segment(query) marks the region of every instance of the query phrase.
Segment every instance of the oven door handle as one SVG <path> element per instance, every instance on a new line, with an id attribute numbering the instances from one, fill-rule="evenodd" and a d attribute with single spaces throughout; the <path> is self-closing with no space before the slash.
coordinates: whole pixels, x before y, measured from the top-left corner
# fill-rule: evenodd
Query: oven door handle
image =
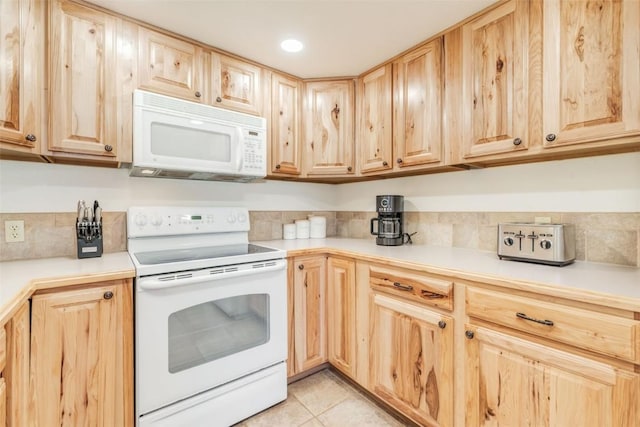
<path id="1" fill-rule="evenodd" d="M 148 277 L 137 280 L 136 286 L 140 289 L 147 290 L 157 290 L 196 284 L 224 279 L 260 274 L 267 272 L 281 270 L 286 268 L 286 262 L 283 260 L 275 262 L 273 265 L 256 268 L 249 267 L 249 268 L 228 271 L 214 272 L 222 269 L 211 269 L 209 274 L 204 274 L 193 277 L 181 277 L 184 273 L 177 273 L 173 275 L 164 275 L 156 277 Z"/>

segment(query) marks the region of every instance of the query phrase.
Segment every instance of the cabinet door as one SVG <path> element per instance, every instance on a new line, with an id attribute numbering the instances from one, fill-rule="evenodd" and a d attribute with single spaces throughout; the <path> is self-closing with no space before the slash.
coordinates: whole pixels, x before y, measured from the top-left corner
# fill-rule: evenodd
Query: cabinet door
<path id="1" fill-rule="evenodd" d="M 442 38 L 438 38 L 424 46 L 402 57 L 394 63 L 394 147 L 397 167 L 413 166 L 438 162 L 442 159 L 442 107 L 443 85 L 443 61 Z"/>
<path id="2" fill-rule="evenodd" d="M 43 139 L 41 123 L 43 119 L 43 84 L 45 76 L 44 61 L 44 32 L 45 24 L 43 10 L 44 2 L 36 0 L 3 0 L 0 4 L 0 82 L 0 148 L 14 149 L 25 152 L 38 154 L 40 150 L 40 143 Z"/>
<path id="3" fill-rule="evenodd" d="M 294 292 L 295 354 L 296 374 L 319 365 L 327 361 L 326 341 L 326 258 L 322 256 L 300 257 L 294 259 Z"/>
<path id="4" fill-rule="evenodd" d="M 31 339 L 32 419 L 35 425 L 77 426 L 81 425 L 102 426 L 132 426 L 134 419 L 132 408 L 132 314 L 130 281 L 113 281 L 98 287 L 33 296 L 32 302 L 32 324 Z"/>
<path id="5" fill-rule="evenodd" d="M 262 69 L 254 65 L 221 54 L 211 53 L 212 93 L 211 105 L 257 115 L 262 115 Z"/>
<path id="6" fill-rule="evenodd" d="M 358 98 L 359 102 L 358 117 L 358 137 L 359 155 L 358 160 L 362 174 L 393 169 L 392 136 L 392 85 L 392 65 L 388 64 L 358 79 Z"/>
<path id="7" fill-rule="evenodd" d="M 570 0 L 552 0 L 544 2 L 544 43 L 545 47 L 544 68 L 544 116 L 545 147 L 552 147 L 622 137 L 636 136 L 640 134 L 640 30 L 640 3 L 636 0 L 616 0 L 589 2 Z"/>
<path id="8" fill-rule="evenodd" d="M 453 426 L 453 320 L 428 309 L 377 293 L 372 292 L 370 302 L 370 362 L 370 387 L 373 392 L 395 408 L 421 425 L 436 426 Z"/>
<path id="9" fill-rule="evenodd" d="M 640 423 L 640 374 L 621 370 L 610 365 L 481 327 L 468 326 L 466 345 L 466 426 L 522 425 L 559 427 L 566 426 L 599 427 L 631 426 Z"/>
<path id="10" fill-rule="evenodd" d="M 300 128 L 300 116 L 302 85 L 301 81 L 273 73 L 271 79 L 271 137 L 270 148 L 271 152 L 270 169 L 270 174 L 301 175 L 301 146 L 302 142 Z"/>
<path id="11" fill-rule="evenodd" d="M 196 45 L 141 27 L 139 31 L 139 73 L 140 77 L 139 88 L 167 95 L 186 99 L 195 102 L 203 102 L 203 74 L 202 49 Z"/>
<path id="12" fill-rule="evenodd" d="M 354 162 L 354 136 L 353 132 L 354 112 L 354 84 L 352 80 L 344 80 L 340 81 L 318 82 L 306 82 L 304 117 L 305 142 L 303 154 L 307 175 L 350 175 L 355 173 Z"/>
<path id="13" fill-rule="evenodd" d="M 30 309 L 29 304 L 25 302 L 12 317 L 6 328 L 7 345 L 6 366 L 3 375 L 6 381 L 7 394 L 6 401 L 6 416 L 7 426 L 28 426 L 28 405 L 30 393 L 29 384 L 30 335 Z"/>
<path id="14" fill-rule="evenodd" d="M 350 377 L 355 377 L 356 346 L 356 302 L 355 261 L 330 257 L 327 266 L 327 301 L 328 323 L 328 360 L 335 367 Z"/>
<path id="15" fill-rule="evenodd" d="M 528 30 L 529 2 L 512 0 L 464 25 L 462 29 L 462 53 L 461 64 L 462 68 L 463 158 L 528 150 L 528 66 Z"/>
<path id="16" fill-rule="evenodd" d="M 62 153 L 89 154 L 100 160 L 115 161 L 117 157 L 118 137 L 118 111 L 116 65 L 116 18 L 100 12 L 66 1 L 52 1 L 50 11 L 50 106 L 50 136 L 48 146 L 55 156 Z"/>

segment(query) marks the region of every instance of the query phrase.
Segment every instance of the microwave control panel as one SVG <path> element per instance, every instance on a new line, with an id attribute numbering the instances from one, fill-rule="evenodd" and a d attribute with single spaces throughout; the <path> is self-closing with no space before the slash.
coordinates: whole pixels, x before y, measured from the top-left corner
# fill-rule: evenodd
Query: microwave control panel
<path id="1" fill-rule="evenodd" d="M 244 145 L 243 170 L 259 173 L 260 172 L 266 173 L 266 136 L 264 130 L 248 130 L 244 129 Z"/>

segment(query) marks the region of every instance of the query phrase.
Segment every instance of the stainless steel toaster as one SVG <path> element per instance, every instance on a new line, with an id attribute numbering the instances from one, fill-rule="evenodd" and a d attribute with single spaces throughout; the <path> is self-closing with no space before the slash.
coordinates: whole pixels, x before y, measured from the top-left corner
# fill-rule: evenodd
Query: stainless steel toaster
<path id="1" fill-rule="evenodd" d="M 500 259 L 514 260 L 561 266 L 572 263 L 575 259 L 575 230 L 573 225 L 567 224 L 510 223 L 500 223 L 498 227 L 498 242 L 497 253 Z"/>

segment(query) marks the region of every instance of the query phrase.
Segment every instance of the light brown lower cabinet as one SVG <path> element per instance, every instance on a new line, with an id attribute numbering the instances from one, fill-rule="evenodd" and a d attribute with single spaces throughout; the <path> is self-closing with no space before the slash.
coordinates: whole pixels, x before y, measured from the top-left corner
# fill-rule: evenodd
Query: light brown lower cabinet
<path id="1" fill-rule="evenodd" d="M 5 326 L 6 334 L 6 365 L 2 373 L 6 388 L 5 424 L 0 422 L 0 426 L 17 427 L 28 425 L 29 379 L 30 341 L 30 311 L 29 303 L 24 303 L 16 312 Z"/>
<path id="2" fill-rule="evenodd" d="M 616 427 L 640 425 L 640 374 L 620 368 L 615 365 L 557 349 L 485 327 L 466 325 L 466 412 L 465 426 L 547 426 Z"/>
<path id="3" fill-rule="evenodd" d="M 31 424 L 41 426 L 49 425 L 68 426 L 132 426 L 134 421 L 133 410 L 133 357 L 132 287 L 130 279 L 105 282 L 91 287 L 33 295 L 32 301 L 31 336 Z"/>
<path id="4" fill-rule="evenodd" d="M 327 265 L 327 308 L 328 330 L 327 336 L 328 360 L 331 364 L 349 377 L 355 377 L 356 338 L 356 319 L 355 315 L 356 305 L 355 262 L 352 260 L 334 257 L 329 257 Z"/>
<path id="5" fill-rule="evenodd" d="M 320 365 L 327 361 L 326 288 L 326 255 L 317 255 L 295 257 L 289 261 L 289 340 L 288 376 L 292 376 Z"/>
<path id="6" fill-rule="evenodd" d="M 372 291 L 370 298 L 370 390 L 391 406 L 421 425 L 428 426 L 453 426 L 453 319 L 425 307 L 407 302 L 401 299 Z"/>
<path id="7" fill-rule="evenodd" d="M 640 313 L 625 310 L 575 303 L 550 297 L 500 289 L 485 283 L 468 282 L 418 269 L 403 268 L 388 262 L 375 263 L 325 254 L 299 256 L 291 259 L 289 266 L 290 362 L 294 361 L 288 376 L 297 375 L 320 365 L 326 361 L 398 412 L 422 426 L 486 427 L 490 426 L 599 427 L 638 427 L 640 421 Z"/>

